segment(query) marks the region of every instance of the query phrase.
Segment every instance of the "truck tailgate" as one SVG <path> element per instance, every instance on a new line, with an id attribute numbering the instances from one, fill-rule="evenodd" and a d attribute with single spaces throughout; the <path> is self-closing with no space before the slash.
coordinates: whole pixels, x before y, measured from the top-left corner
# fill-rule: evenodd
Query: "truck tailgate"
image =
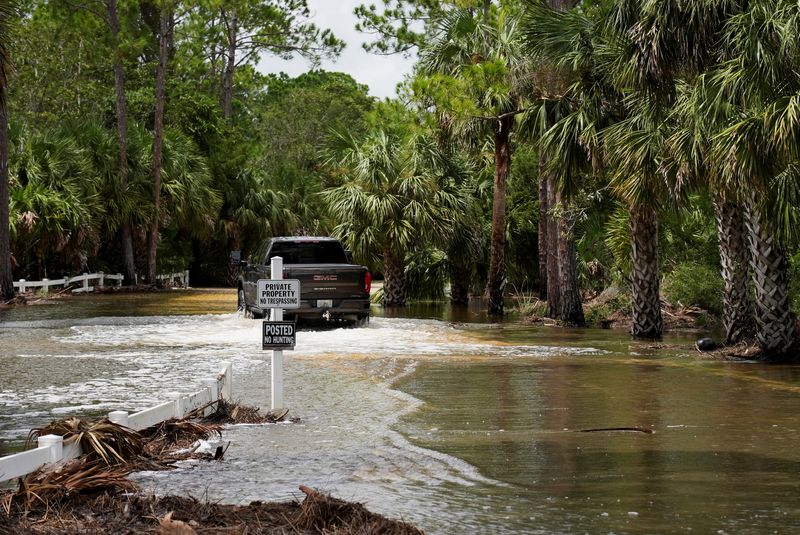
<path id="1" fill-rule="evenodd" d="M 284 266 L 284 277 L 301 280 L 301 299 L 331 299 L 363 298 L 365 294 L 364 289 L 364 279 L 367 268 L 348 264 L 294 264 Z"/>

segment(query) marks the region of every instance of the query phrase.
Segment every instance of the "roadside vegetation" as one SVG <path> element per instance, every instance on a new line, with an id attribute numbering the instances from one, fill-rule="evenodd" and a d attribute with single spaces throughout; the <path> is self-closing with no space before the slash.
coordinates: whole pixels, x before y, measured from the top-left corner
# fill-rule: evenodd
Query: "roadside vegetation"
<path id="1" fill-rule="evenodd" d="M 416 54 L 418 64 L 393 100 L 378 101 L 347 74 L 315 70 L 296 78 L 257 72 L 263 56 L 337 57 L 345 43 L 312 21 L 305 1 L 32 0 L 0 2 L 0 293 L 3 301 L 13 298 L 12 278 L 38 279 L 89 270 L 120 273 L 152 282 L 155 273 L 190 268 L 195 285 L 228 285 L 235 275 L 227 263 L 229 250 L 242 250 L 245 258 L 267 237 L 287 234 L 338 235 L 354 253 L 356 259 L 384 278 L 383 304 L 400 307 L 410 300 L 447 299 L 461 305 L 474 295 L 485 296 L 489 314 L 504 315 L 514 293 L 514 309 L 566 325 L 607 324 L 623 313 L 635 337 L 659 338 L 677 309 L 686 312 L 700 327 L 719 317 L 727 344 L 755 339 L 765 357 L 781 360 L 796 354 L 798 335 L 795 317 L 800 301 L 798 227 L 800 199 L 800 5 L 789 0 L 726 1 L 471 0 L 467 1 L 387 0 L 382 9 L 363 5 L 356 11 L 367 49 L 380 54 Z"/>

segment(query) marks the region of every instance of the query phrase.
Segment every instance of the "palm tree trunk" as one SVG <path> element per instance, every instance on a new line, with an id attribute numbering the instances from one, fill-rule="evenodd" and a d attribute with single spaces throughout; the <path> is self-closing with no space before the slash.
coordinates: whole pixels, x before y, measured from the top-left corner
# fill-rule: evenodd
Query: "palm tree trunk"
<path id="1" fill-rule="evenodd" d="M 450 301 L 452 305 L 461 306 L 467 305 L 469 301 L 469 269 L 463 265 L 459 264 L 453 264 L 450 269 Z"/>
<path id="2" fill-rule="evenodd" d="M 388 242 L 384 247 L 384 297 L 383 306 L 388 307 L 401 307 L 406 305 L 406 290 L 405 271 L 404 256 L 396 253 L 392 250 L 391 246 Z"/>
<path id="3" fill-rule="evenodd" d="M 562 213 L 558 220 L 558 251 L 560 312 L 557 318 L 567 324 L 577 326 L 585 326 L 585 321 L 578 281 L 576 249 L 573 231 L 574 219 L 572 212 L 566 207 L 559 190 L 556 197 L 556 201 L 561 208 Z"/>
<path id="4" fill-rule="evenodd" d="M 232 125 L 232 115 L 233 85 L 237 44 L 238 20 L 235 12 L 230 12 L 227 24 L 228 41 L 226 53 L 226 64 L 224 73 L 222 101 L 223 115 L 228 125 Z"/>
<path id="5" fill-rule="evenodd" d="M 108 23 L 111 31 L 115 50 L 114 72 L 115 82 L 118 145 L 118 168 L 120 183 L 120 189 L 124 198 L 128 189 L 127 172 L 127 114 L 125 96 L 125 76 L 120 51 L 120 33 L 116 0 L 107 0 Z M 124 271 L 124 285 L 131 285 L 135 283 L 135 265 L 133 251 L 133 244 L 131 224 L 125 214 L 120 231 L 122 244 Z"/>
<path id="6" fill-rule="evenodd" d="M 548 209 L 546 238 L 547 236 L 546 257 L 546 264 L 547 272 L 546 276 L 547 286 L 547 303 L 548 301 L 547 314 L 548 317 L 557 319 L 561 313 L 561 304 L 560 279 L 558 255 L 559 231 L 556 217 L 550 211 L 556 204 L 556 199 L 557 187 L 556 178 L 552 173 L 546 174 L 547 190 L 547 203 Z"/>
<path id="7" fill-rule="evenodd" d="M 797 336 L 794 319 L 791 312 L 789 290 L 788 264 L 784 248 L 774 239 L 763 213 L 759 207 L 756 200 L 751 198 L 748 204 L 748 224 L 752 270 L 755 290 L 755 304 L 756 338 L 761 350 L 766 358 L 778 360 L 790 357 L 797 346 Z"/>
<path id="8" fill-rule="evenodd" d="M 489 272 L 487 284 L 488 294 L 488 311 L 490 315 L 502 315 L 504 311 L 505 263 L 505 221 L 506 199 L 506 184 L 511 165 L 510 134 L 513 117 L 505 117 L 499 121 L 494 140 L 495 146 L 495 166 L 492 219 L 490 260 Z"/>
<path id="9" fill-rule="evenodd" d="M 13 282 L 10 249 L 9 198 L 9 182 L 8 159 L 9 152 L 8 139 L 8 116 L 6 95 L 7 91 L 5 66 L 0 66 L 0 301 L 7 301 L 15 297 Z"/>
<path id="10" fill-rule="evenodd" d="M 538 286 L 540 300 L 546 300 L 548 296 L 547 276 L 548 240 L 548 213 L 549 209 L 548 198 L 548 185 L 547 176 L 544 171 L 545 167 L 545 161 L 543 155 L 540 155 L 539 170 L 539 214 L 537 238 L 538 252 L 539 279 Z"/>
<path id="11" fill-rule="evenodd" d="M 152 285 L 156 283 L 157 267 L 157 252 L 159 233 L 161 183 L 163 136 L 163 130 L 165 99 L 165 83 L 167 64 L 169 28 L 171 16 L 167 9 L 162 9 L 160 17 L 159 46 L 159 61 L 157 71 L 155 98 L 156 102 L 154 132 L 153 155 L 153 196 L 154 210 L 148 240 L 148 282 Z"/>
<path id="12" fill-rule="evenodd" d="M 648 206 L 630 207 L 630 221 L 632 236 L 632 317 L 633 322 L 631 334 L 637 338 L 660 338 L 663 331 L 663 322 L 661 311 L 659 289 L 658 236 L 657 220 L 655 210 Z"/>
<path id="13" fill-rule="evenodd" d="M 752 302 L 749 289 L 749 266 L 750 260 L 745 225 L 744 206 L 718 198 L 715 202 L 715 207 L 721 263 L 721 273 L 724 283 L 723 303 L 724 313 L 724 324 L 726 335 L 725 344 L 735 344 L 753 335 L 754 331 Z"/>

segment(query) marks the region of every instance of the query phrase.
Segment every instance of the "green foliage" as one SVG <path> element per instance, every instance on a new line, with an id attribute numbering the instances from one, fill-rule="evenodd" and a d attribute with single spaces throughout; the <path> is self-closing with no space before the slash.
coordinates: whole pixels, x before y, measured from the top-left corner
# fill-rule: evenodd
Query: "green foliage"
<path id="1" fill-rule="evenodd" d="M 530 145 L 521 145 L 514 153 L 514 164 L 508 183 L 506 231 L 507 249 L 507 272 L 508 284 L 522 291 L 529 291 L 536 287 L 538 272 L 538 253 L 537 238 L 539 209 L 537 192 L 538 188 L 538 152 Z"/>
<path id="2" fill-rule="evenodd" d="M 697 306 L 717 315 L 722 314 L 722 298 L 723 284 L 722 279 L 718 271 L 706 265 L 698 264 L 694 262 L 687 262 L 677 265 L 673 271 L 667 275 L 664 284 L 664 293 L 672 305 Z"/>
<path id="3" fill-rule="evenodd" d="M 631 314 L 631 294 L 626 290 L 614 285 L 612 285 L 601 293 L 596 300 L 592 302 L 590 306 L 585 307 L 585 320 L 588 325 L 601 326 L 602 322 L 618 312 L 628 316 Z"/>
<path id="4" fill-rule="evenodd" d="M 407 263 L 406 270 L 407 297 L 413 301 L 443 300 L 445 296 L 444 290 L 449 279 L 448 258 L 444 251 L 434 248 L 426 248 L 424 249 L 416 249 L 408 254 L 406 258 Z"/>

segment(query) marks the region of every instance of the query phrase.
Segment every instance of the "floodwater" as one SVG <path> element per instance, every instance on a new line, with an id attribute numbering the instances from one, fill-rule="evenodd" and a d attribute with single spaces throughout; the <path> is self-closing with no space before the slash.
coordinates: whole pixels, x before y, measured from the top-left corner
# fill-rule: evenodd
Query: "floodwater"
<path id="1" fill-rule="evenodd" d="M 446 307 L 419 307 L 390 318 L 377 309 L 370 325 L 362 329 L 303 330 L 297 334 L 297 350 L 285 353 L 285 401 L 300 423 L 229 427 L 223 439 L 231 444 L 222 463 L 188 464 L 176 471 L 138 474 L 135 479 L 147 490 L 235 503 L 300 498 L 299 485 L 308 485 L 363 504 L 374 511 L 413 522 L 429 533 L 705 533 L 728 534 L 800 532 L 800 367 L 721 362 L 704 359 L 691 346 L 691 338 L 670 338 L 658 346 L 630 341 L 623 332 L 526 327 L 512 322 L 488 324 L 478 308 L 454 313 Z M 115 409 L 139 410 L 195 389 L 226 360 L 234 365 L 234 398 L 269 409 L 270 354 L 260 349 L 260 323 L 234 315 L 235 294 L 225 290 L 86 296 L 57 303 L 0 311 L 0 448 L 18 448 L 30 428 L 69 414 L 98 415 Z M 653 433 L 580 430 L 621 427 L 649 429 Z"/>

